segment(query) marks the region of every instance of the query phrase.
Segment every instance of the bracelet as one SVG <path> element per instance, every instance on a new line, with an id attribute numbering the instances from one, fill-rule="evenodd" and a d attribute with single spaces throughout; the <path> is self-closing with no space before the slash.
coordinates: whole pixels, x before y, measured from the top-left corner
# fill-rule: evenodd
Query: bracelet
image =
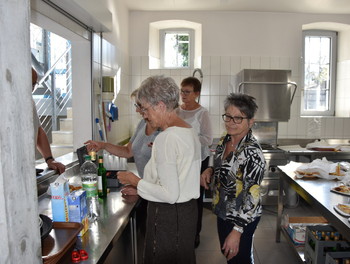
<path id="1" fill-rule="evenodd" d="M 48 160 L 52 160 L 50 159 L 54 160 L 55 159 L 51 156 L 50 156 L 46 158 L 45 159 L 46 164 L 48 161 Z"/>
<path id="2" fill-rule="evenodd" d="M 234 225 L 233 230 L 234 230 L 242 234 L 244 231 L 243 227 L 235 226 Z"/>

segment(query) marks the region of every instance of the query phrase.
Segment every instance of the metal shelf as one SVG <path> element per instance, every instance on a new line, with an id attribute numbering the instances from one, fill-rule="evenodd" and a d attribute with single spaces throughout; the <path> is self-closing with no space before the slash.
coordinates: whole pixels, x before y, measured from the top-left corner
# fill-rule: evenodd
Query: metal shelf
<path id="1" fill-rule="evenodd" d="M 282 234 L 289 237 L 288 233 L 282 228 L 281 224 L 283 208 L 283 184 L 286 183 L 290 186 L 309 204 L 335 228 L 343 235 L 345 239 L 350 240 L 350 224 L 345 216 L 343 217 L 336 213 L 334 209 L 334 205 L 340 203 L 347 203 L 349 198 L 348 196 L 341 195 L 333 193 L 330 190 L 338 184 L 337 182 L 321 179 L 316 180 L 318 181 L 295 179 L 295 170 L 303 163 L 296 163 L 283 166 L 278 166 L 278 169 L 282 171 L 279 188 L 278 207 L 277 217 L 276 236 L 276 242 L 280 242 L 280 234 Z M 304 257 L 298 252 L 301 261 L 304 261 Z M 288 241 L 294 245 L 292 245 L 295 249 L 295 245 L 290 241 Z"/>
<path id="2" fill-rule="evenodd" d="M 300 264 L 305 264 L 304 251 L 304 246 L 297 246 L 294 244 L 287 231 L 285 228 L 282 228 L 281 231 L 286 240 L 288 245 L 292 248 L 294 248 L 294 251 L 298 258 Z"/>

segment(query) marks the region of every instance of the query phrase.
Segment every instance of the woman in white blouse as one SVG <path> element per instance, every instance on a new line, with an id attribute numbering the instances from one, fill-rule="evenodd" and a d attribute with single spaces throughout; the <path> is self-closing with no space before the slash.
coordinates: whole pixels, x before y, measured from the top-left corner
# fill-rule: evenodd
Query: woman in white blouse
<path id="1" fill-rule="evenodd" d="M 197 211 L 197 204 L 196 200 L 199 196 L 199 190 L 201 158 L 201 145 L 196 131 L 176 114 L 179 98 L 179 89 L 173 79 L 161 76 L 152 76 L 143 81 L 138 91 L 137 100 L 141 105 L 141 110 L 148 121 L 153 127 L 159 127 L 163 132 L 158 135 L 154 142 L 152 149 L 152 155 L 144 170 L 144 178 L 142 179 L 130 172 L 118 172 L 118 178 L 121 183 L 135 186 L 139 195 L 149 201 L 148 206 L 145 249 L 144 254 L 144 264 L 151 263 L 155 264 L 172 263 L 177 264 L 184 263 L 188 264 L 195 263 L 194 241 L 196 233 Z"/>
<path id="2" fill-rule="evenodd" d="M 201 145 L 201 173 L 205 171 L 208 168 L 210 152 L 209 147 L 212 143 L 213 139 L 212 133 L 212 129 L 208 110 L 199 104 L 199 99 L 201 91 L 201 82 L 195 77 L 188 77 L 183 79 L 180 86 L 181 86 L 180 95 L 182 100 L 182 104 L 180 106 L 177 110 L 177 114 L 185 121 L 189 124 L 197 131 L 198 135 Z M 197 248 L 200 242 L 200 233 L 202 225 L 203 203 L 204 189 L 202 186 L 200 189 L 200 196 L 197 200 L 198 212 L 197 228 L 195 242 L 195 248 Z"/>

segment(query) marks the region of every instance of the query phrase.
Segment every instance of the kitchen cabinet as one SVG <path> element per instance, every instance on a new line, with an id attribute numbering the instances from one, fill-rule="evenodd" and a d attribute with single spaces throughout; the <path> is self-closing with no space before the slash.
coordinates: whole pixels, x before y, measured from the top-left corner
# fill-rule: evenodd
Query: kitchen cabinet
<path id="1" fill-rule="evenodd" d="M 335 211 L 334 206 L 340 203 L 349 203 L 349 196 L 334 193 L 330 191 L 332 188 L 337 186 L 340 182 L 335 181 L 320 179 L 313 180 L 295 179 L 295 175 L 294 171 L 303 163 L 294 163 L 283 166 L 278 166 L 278 168 L 282 173 L 280 179 L 277 219 L 276 232 L 276 242 L 280 242 L 281 233 L 287 236 L 290 241 L 288 234 L 281 229 L 281 224 L 283 209 L 283 184 L 285 183 L 296 191 L 302 198 L 322 215 L 333 226 L 342 234 L 344 238 L 350 241 L 350 224 L 347 218 L 342 216 Z M 303 259 L 303 252 L 298 252 L 302 261 Z"/>

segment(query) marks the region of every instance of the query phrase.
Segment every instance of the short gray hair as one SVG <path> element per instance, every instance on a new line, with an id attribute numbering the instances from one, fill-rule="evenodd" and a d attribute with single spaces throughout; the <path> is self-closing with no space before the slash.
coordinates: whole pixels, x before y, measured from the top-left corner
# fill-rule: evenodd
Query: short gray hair
<path id="1" fill-rule="evenodd" d="M 158 76 L 153 76 L 149 77 L 142 82 L 138 90 L 136 97 L 139 102 L 145 101 L 153 106 L 157 105 L 159 102 L 163 102 L 166 106 L 167 110 L 171 111 L 177 108 L 179 104 L 178 105 L 179 99 L 179 88 L 175 82 L 172 78 L 156 75 Z"/>
<path id="2" fill-rule="evenodd" d="M 243 114 L 245 114 L 248 119 L 252 119 L 257 111 L 258 107 L 255 101 L 255 98 L 246 94 L 238 93 L 230 93 L 226 98 L 224 102 L 224 107 L 225 111 L 226 111 L 228 107 L 233 106 L 237 107 Z"/>

